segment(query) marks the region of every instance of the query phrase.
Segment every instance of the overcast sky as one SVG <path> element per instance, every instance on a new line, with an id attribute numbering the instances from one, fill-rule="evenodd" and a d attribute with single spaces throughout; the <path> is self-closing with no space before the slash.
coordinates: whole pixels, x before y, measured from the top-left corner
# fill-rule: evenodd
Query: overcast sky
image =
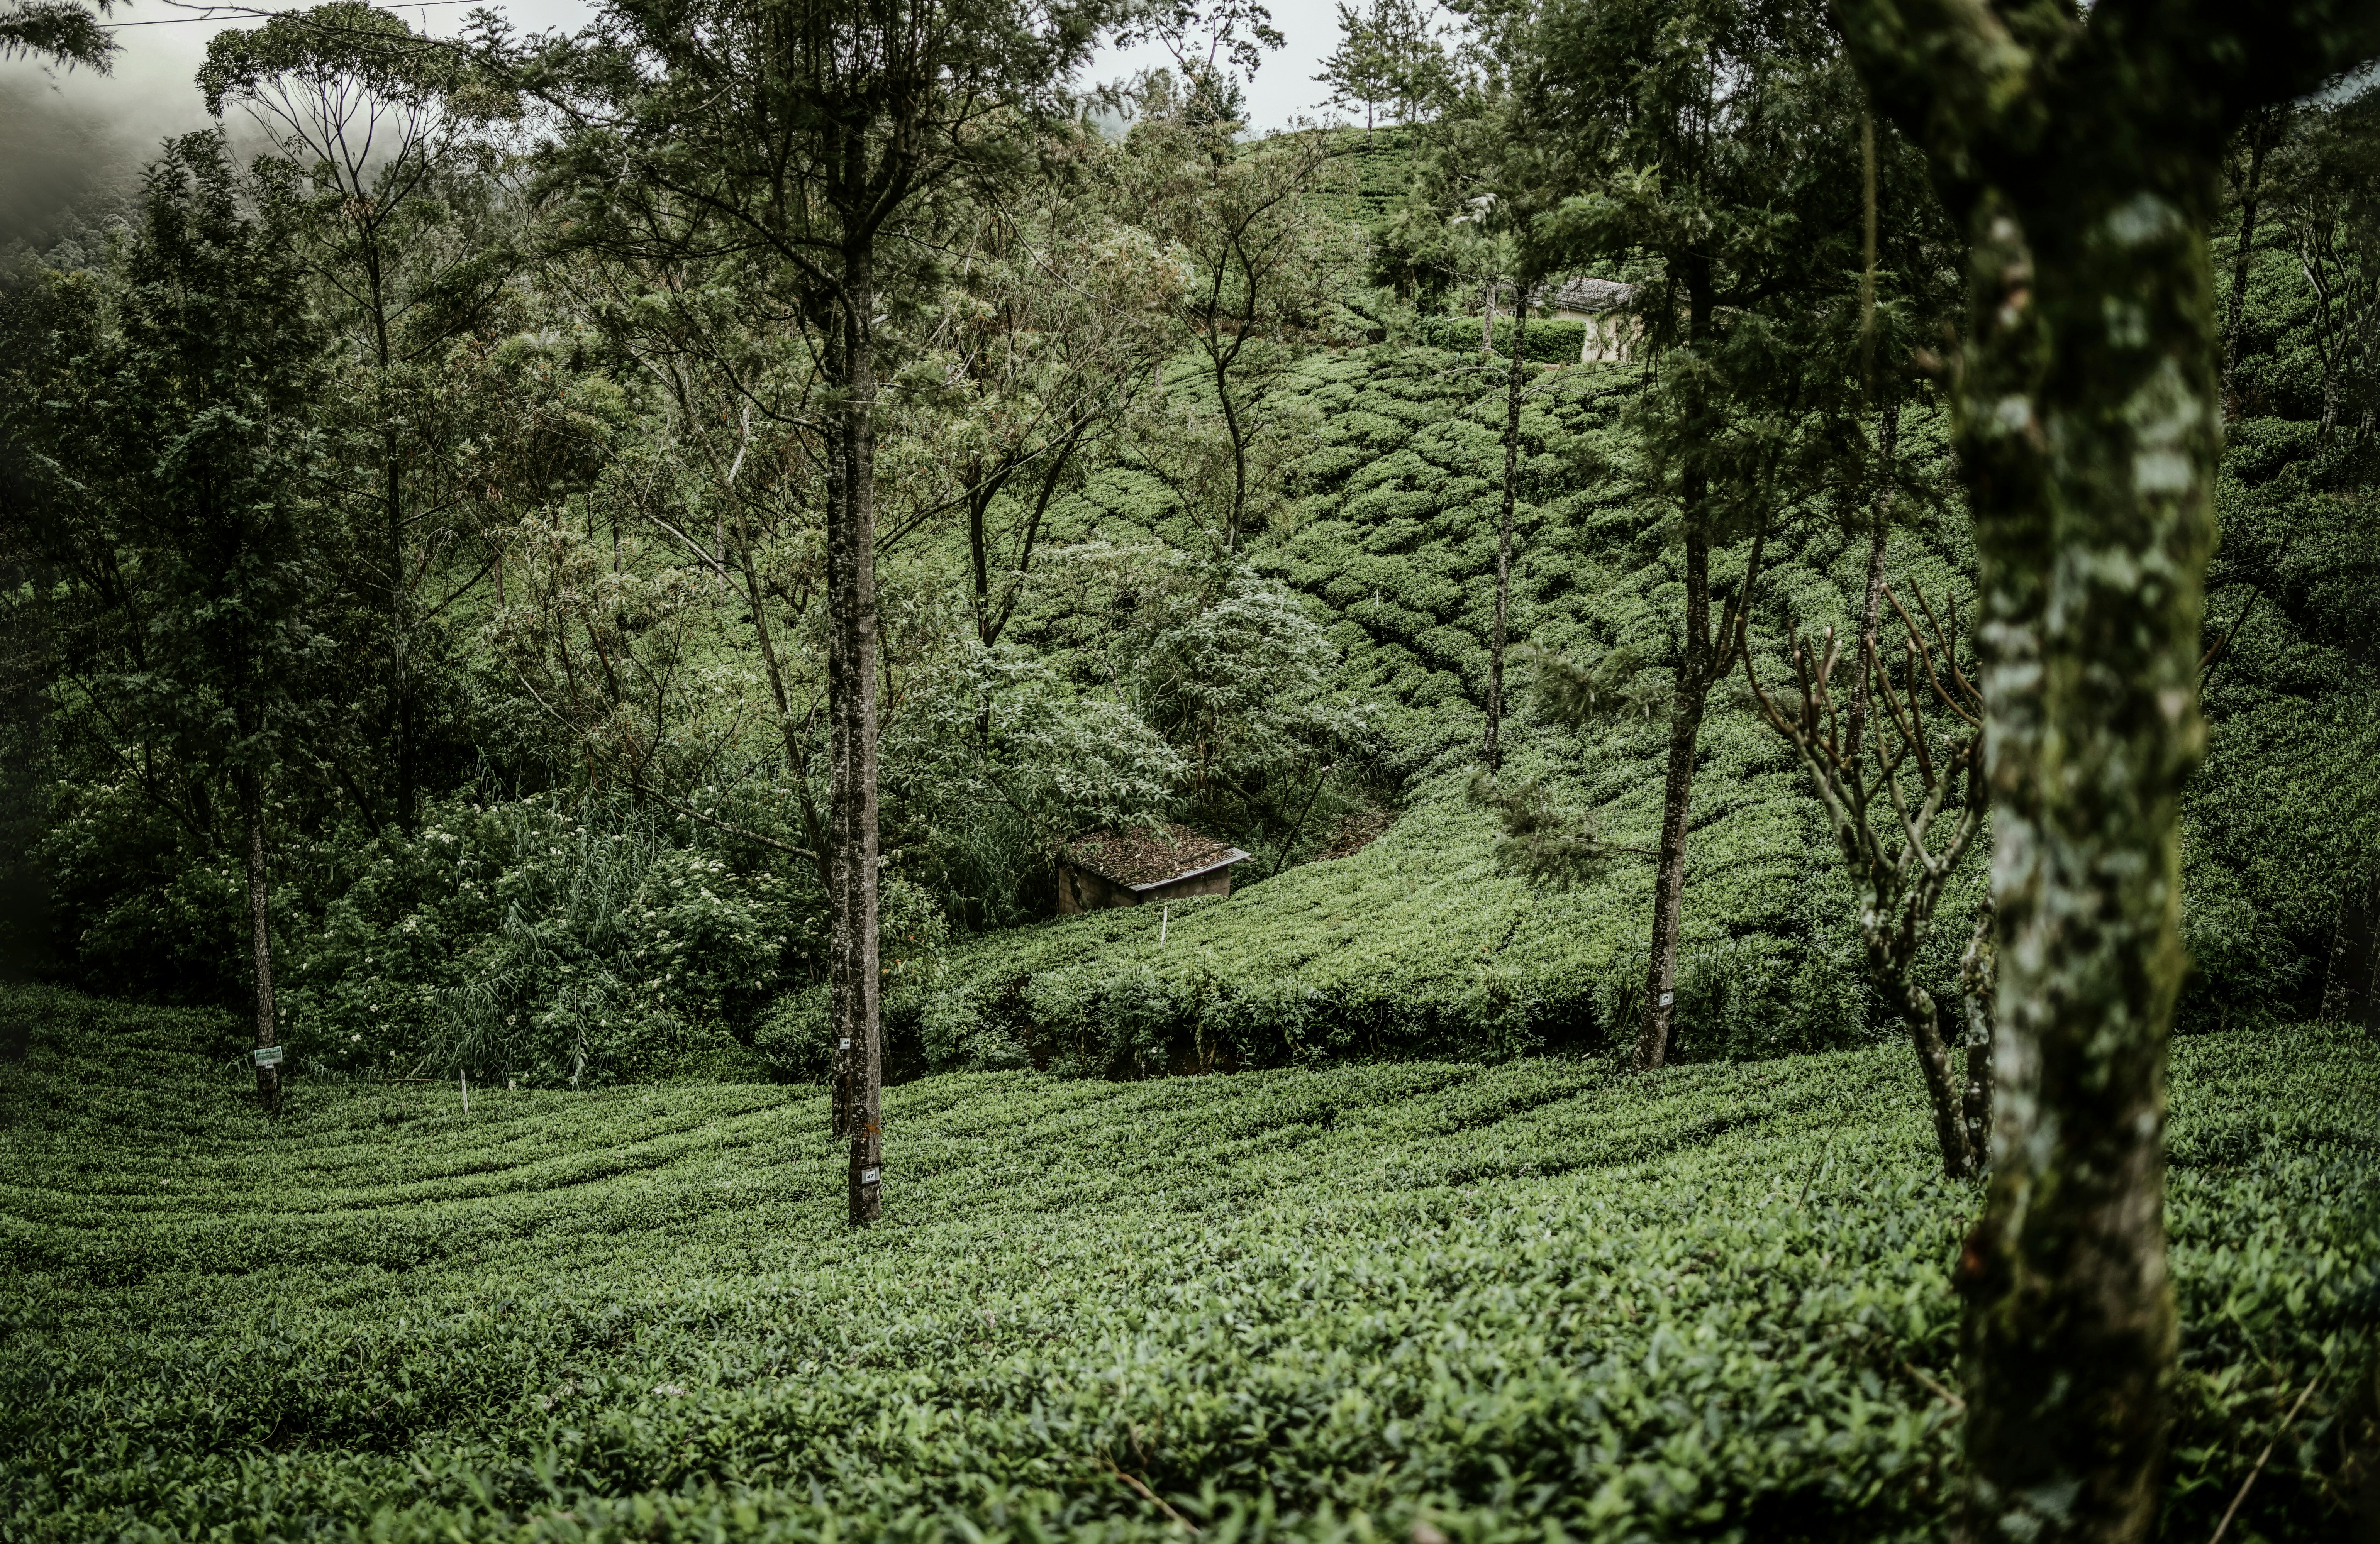
<path id="1" fill-rule="evenodd" d="M 83 71 L 48 73 L 27 60 L 0 63 L 0 81 L 18 102 L 35 93 L 82 116 L 97 115 L 114 130 L 152 142 L 164 133 L 199 127 L 205 119 L 192 79 L 210 36 L 227 26 L 242 24 L 236 17 L 194 19 L 192 6 L 158 0 L 135 0 L 115 11 L 123 49 L 108 77 Z M 1273 20 L 1288 40 L 1284 50 L 1269 56 L 1246 90 L 1256 127 L 1281 127 L 1302 115 L 1319 117 L 1327 90 L 1312 79 L 1337 40 L 1333 0 L 1272 0 Z M 505 0 L 493 6 L 521 30 L 574 29 L 588 20 L 593 8 L 580 0 Z M 1165 60 L 1160 50 L 1146 45 L 1131 51 L 1103 50 L 1089 71 L 1090 78 L 1103 81 Z M 417 28 L 442 35 L 456 31 L 470 5 L 387 6 Z"/>
<path id="2" fill-rule="evenodd" d="M 210 38 L 221 30 L 255 22 L 225 10 L 209 14 L 192 0 L 126 0 L 114 13 L 122 49 L 110 74 L 47 69 L 24 59 L 0 61 L 0 259 L 21 241 L 42 253 L 73 228 L 72 210 L 101 225 L 137 184 L 138 168 L 154 158 L 163 138 L 205 127 L 208 121 L 193 79 Z M 1323 115 L 1327 90 L 1312 78 L 1336 42 L 1336 9 L 1332 0 L 1272 0 L 1274 20 L 1287 42 L 1245 87 L 1254 127 L 1272 128 Z M 520 30 L 577 30 L 593 15 L 589 0 L 501 0 L 495 5 Z M 1147 44 L 1133 50 L 1102 49 L 1078 84 L 1102 83 L 1167 61 L 1160 48 Z M 388 6 L 415 27 L 442 36 L 455 33 L 476 0 L 448 0 L 443 4 Z M 234 121 L 235 143 L 255 132 Z"/>

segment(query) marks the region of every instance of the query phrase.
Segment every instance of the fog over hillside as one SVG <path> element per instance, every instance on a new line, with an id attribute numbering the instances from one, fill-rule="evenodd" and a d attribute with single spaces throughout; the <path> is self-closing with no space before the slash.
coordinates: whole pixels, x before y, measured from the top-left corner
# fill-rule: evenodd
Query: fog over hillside
<path id="1" fill-rule="evenodd" d="M 24 59 L 0 64 L 0 141 L 10 152 L 0 158 L 0 263 L 40 256 L 61 266 L 80 266 L 101 257 L 106 229 L 137 195 L 141 167 L 155 157 L 163 139 L 210 126 L 194 78 L 214 26 L 194 23 L 123 28 L 117 33 L 124 45 L 108 75 L 45 68 Z M 130 19 L 159 19 L 167 12 L 153 6 L 116 13 Z"/>
<path id="2" fill-rule="evenodd" d="M 0 266 L 36 257 L 67 268 L 96 260 L 103 251 L 104 232 L 137 193 L 141 167 L 154 158 L 163 139 L 210 126 L 194 78 L 210 38 L 240 18 L 152 0 L 117 10 L 120 51 L 109 74 L 47 69 L 28 60 L 0 61 Z M 1287 42 L 1246 85 L 1246 98 L 1255 127 L 1267 129 L 1321 114 L 1327 90 L 1312 78 L 1337 37 L 1335 13 L 1330 0 L 1281 0 L 1269 8 Z M 521 30 L 574 30 L 589 20 L 594 8 L 581 0 L 526 0 L 494 6 Z M 1102 48 L 1087 73 L 1087 80 L 1116 79 L 1167 62 L 1160 47 Z M 395 10 L 413 27 L 438 36 L 457 31 L 471 6 L 449 5 Z M 235 119 L 226 125 L 246 154 L 263 148 L 252 127 Z"/>
<path id="3" fill-rule="evenodd" d="M 135 112 L 109 113 L 38 78 L 18 74 L 0 80 L 0 139 L 10 150 L 0 161 L 0 258 L 42 254 L 63 266 L 79 266 L 97 254 L 91 238 L 114 218 L 137 188 L 140 168 L 164 136 L 202 126 L 204 113 L 174 114 L 162 98 L 152 98 L 162 110 L 150 116 Z M 68 241 L 87 249 L 80 255 L 53 249 Z"/>

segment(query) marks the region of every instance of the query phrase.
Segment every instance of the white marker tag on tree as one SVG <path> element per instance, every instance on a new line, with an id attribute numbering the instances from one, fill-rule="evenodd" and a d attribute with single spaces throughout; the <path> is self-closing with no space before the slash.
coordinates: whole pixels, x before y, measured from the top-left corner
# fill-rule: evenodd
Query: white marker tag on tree
<path id="1" fill-rule="evenodd" d="M 280 1066 L 284 1058 L 284 1047 L 275 1045 L 257 1048 L 253 1051 L 254 1065 L 259 1068 Z"/>
<path id="2" fill-rule="evenodd" d="M 860 1179 L 863 1185 L 875 1185 L 880 1183 L 880 1170 L 875 1168 L 864 1169 Z"/>
<path id="3" fill-rule="evenodd" d="M 839 1041 L 838 1049 L 846 1052 L 850 1050 L 852 1043 L 849 1038 L 844 1038 Z"/>
<path id="4" fill-rule="evenodd" d="M 1674 992 L 1664 992 L 1660 995 L 1658 1005 L 1665 1008 L 1673 1005 L 1675 995 Z"/>

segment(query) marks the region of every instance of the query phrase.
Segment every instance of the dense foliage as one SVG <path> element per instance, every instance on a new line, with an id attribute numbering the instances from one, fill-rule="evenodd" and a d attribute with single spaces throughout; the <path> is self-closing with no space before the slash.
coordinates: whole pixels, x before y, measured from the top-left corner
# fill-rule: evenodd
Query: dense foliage
<path id="1" fill-rule="evenodd" d="M 1568 173 L 1495 150 L 1533 108 L 1492 54 L 1521 37 L 1486 11 L 1451 54 L 1391 6 L 1366 13 L 1336 69 L 1398 127 L 1230 139 L 1229 80 L 1184 66 L 1111 100 L 1124 132 L 1052 121 L 934 196 L 886 257 L 880 452 L 885 978 L 903 1065 L 1147 1071 L 1356 1050 L 1498 1055 L 1607 1042 L 1640 1006 L 1660 785 L 1681 654 L 1680 363 L 1651 345 L 1629 365 L 1578 363 L 1584 323 L 1531 316 L 1518 412 L 1504 791 L 1475 804 L 1467 779 L 1488 698 L 1513 274 L 1655 208 L 1574 201 L 1537 247 L 1516 217 Z M 615 158 L 539 104 L 613 88 L 476 34 L 471 66 L 421 54 L 395 19 L 353 7 L 219 46 L 205 89 L 273 134 L 278 151 L 241 175 L 199 140 L 175 152 L 215 179 L 219 245 L 265 241 L 303 276 L 312 409 L 274 428 L 271 581 L 303 598 L 248 729 L 227 676 L 142 652 L 160 619 L 217 629 L 237 610 L 126 520 L 128 466 L 93 383 L 140 349 L 144 263 L 171 226 L 158 203 L 111 259 L 90 242 L 11 269 L 0 312 L 7 620 L 6 955 L 45 976 L 165 1000 L 229 1003 L 251 992 L 240 776 L 259 774 L 283 1031 L 298 1061 L 346 1070 L 443 1068 L 582 1084 L 760 1055 L 784 1074 L 815 1073 L 829 929 L 824 468 L 813 424 L 832 394 L 799 286 L 723 247 L 662 248 Z M 2380 803 L 2350 769 L 2372 747 L 2370 423 L 2359 113 L 2352 103 L 2276 127 L 2242 305 L 2208 678 L 2213 754 L 2192 802 L 2184 923 L 2201 971 L 2186 1014 L 2205 1026 L 2311 1014 L 2322 998 L 2342 899 L 2373 873 Z M 1698 730 L 1675 1039 L 1690 1058 L 1845 1045 L 1883 1031 L 1823 826 L 1791 759 L 1722 682 Z M 1857 109 L 1804 8 L 1779 7 L 1798 62 L 1755 150 L 1798 167 L 1796 214 L 1832 254 L 1705 386 L 1840 400 L 1855 376 Z M 1888 141 L 1874 356 L 1900 407 L 1884 573 L 1903 593 L 1965 594 L 1974 565 L 1921 354 L 1945 278 L 1924 191 Z M 1732 416 L 1734 494 L 1772 513 L 1749 640 L 1775 670 L 1788 637 L 1857 619 L 1871 486 L 1837 484 L 1838 432 L 1770 406 Z M 1135 917 L 1050 923 L 1051 852 L 1074 831 L 1176 818 L 1251 851 L 1231 902 L 1201 908 L 1158 954 Z M 1528 690 L 1621 661 L 1642 664 L 1581 730 Z M 1981 862 L 1956 882 L 1919 974 L 1948 997 Z M 1651 247 L 1574 261 L 1665 294 Z M 1808 257 L 1745 225 L 1737 268 Z M 1597 860 L 1558 875 L 1512 822 Z M 367 123 L 391 136 L 383 161 L 346 153 Z M 230 291 L 225 324 L 282 323 Z M 1494 356 L 1481 354 L 1479 305 L 1500 295 Z M 1583 31 L 1561 44 L 1600 57 L 1627 38 Z M 1741 542 L 1716 549 L 1722 594 L 1746 561 Z M 1220 59 L 1254 46 L 1218 12 Z"/>
<path id="2" fill-rule="evenodd" d="M 1909 1059 L 1889 1047 L 1632 1078 L 1599 1058 L 1377 1064 L 1113 1086 L 1010 1072 L 928 1080 L 887 1096 L 901 1176 L 882 1230 L 846 1233 L 819 1200 L 841 1185 L 819 1097 L 762 1083 L 677 1083 L 568 1093 L 434 1082 L 314 1082 L 271 1125 L 241 1098 L 235 1019 L 17 990 L 0 1078 L 0 1533 L 25 1541 L 104 1535 L 348 1538 L 1175 1537 L 1183 1522 L 1237 1537 L 1405 1538 L 1418 1522 L 1455 1538 L 1930 1538 L 1956 1466 L 1949 1261 L 1974 1199 L 1937 1177 Z M 2267 1441 L 2279 1441 L 2235 1526 L 2271 1539 L 2338 1538 L 2357 1422 L 2370 1420 L 2380 1095 L 2367 1055 L 2296 1029 L 2183 1041 L 2177 1064 L 2171 1209 L 2186 1332 L 2167 1532 L 2203 1538 Z"/>
<path id="3" fill-rule="evenodd" d="M 603 3 L 580 33 L 517 35 L 487 10 L 442 41 L 361 0 L 334 0 L 214 37 L 196 86 L 223 128 L 179 139 L 46 255 L 0 249 L 0 1538 L 1175 1538 L 1752 1539 L 2330 1538 L 2380 1493 L 2380 1106 L 2367 1042 L 2380 1023 L 2380 13 L 1838 0 L 1476 0 L 1444 18 L 1399 0 L 1349 4 L 1322 81 L 1364 125 L 1249 132 L 1243 85 L 1281 37 L 1253 0 Z M 1178 825 L 1236 862 L 1234 893 L 1050 919 L 1071 854 L 1149 852 Z M 0 51 L 105 67 L 107 0 L 0 0 Z M 1168 66 L 1086 89 L 1099 42 L 1153 46 Z"/>

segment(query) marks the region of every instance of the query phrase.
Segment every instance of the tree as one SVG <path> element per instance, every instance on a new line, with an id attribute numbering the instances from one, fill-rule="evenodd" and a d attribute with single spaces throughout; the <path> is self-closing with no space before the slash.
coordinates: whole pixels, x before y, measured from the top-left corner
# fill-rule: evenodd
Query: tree
<path id="1" fill-rule="evenodd" d="M 1431 256 L 1447 274 L 1480 284 L 1482 361 L 1493 361 L 1499 291 L 1509 282 L 1513 298 L 1512 346 L 1503 374 L 1502 467 L 1481 756 L 1490 776 L 1501 767 L 1513 525 L 1518 491 L 1523 401 L 1535 372 L 1524 364 L 1527 312 L 1558 254 L 1543 238 L 1536 221 L 1572 185 L 1562 180 L 1576 171 L 1546 144 L 1560 141 L 1560 132 L 1530 118 L 1531 103 L 1515 94 L 1500 73 L 1476 68 L 1457 82 L 1435 42 L 1425 40 L 1434 68 L 1404 77 L 1417 94 L 1426 92 L 1436 111 L 1407 190 L 1397 234 L 1412 256 Z M 1475 13 L 1468 48 L 1475 59 L 1523 55 L 1535 13 L 1527 7 L 1492 7 Z"/>
<path id="2" fill-rule="evenodd" d="M 1285 38 L 1272 24 L 1269 8 L 1254 0 L 1215 0 L 1205 6 L 1195 0 L 1157 0 L 1128 13 L 1115 38 L 1121 46 L 1154 42 L 1174 60 L 1184 91 L 1179 103 L 1168 103 L 1175 115 L 1202 128 L 1228 124 L 1227 134 L 1244 128 L 1244 99 L 1238 81 L 1259 71 L 1265 51 L 1282 48 Z M 1150 84 L 1161 92 L 1171 90 L 1165 70 L 1159 69 Z"/>
<path id="3" fill-rule="evenodd" d="M 1848 754 L 1856 756 L 1870 713 L 1870 673 L 1882 625 L 1889 548 L 1897 511 L 1940 504 L 1940 490 L 1913 476 L 1898 454 L 1903 412 L 1935 393 L 1920 362 L 1954 332 L 1958 295 L 1949 277 L 1955 268 L 1955 238 L 1927 182 L 1924 160 L 1913 145 L 1863 104 L 1860 115 L 1860 154 L 1864 188 L 1862 274 L 1857 306 L 1858 376 L 1863 409 L 1875 425 L 1874 438 L 1852 449 L 1866 498 L 1846 501 L 1838 512 L 1868 538 L 1868 561 L 1858 638 L 1852 648 L 1856 678 L 1847 717 L 1845 742 Z"/>
<path id="4" fill-rule="evenodd" d="M 1966 1306 L 1968 1492 L 1959 1532 L 1967 1539 L 2136 1540 L 2152 1531 L 2176 1331 L 2162 1221 L 2166 1043 L 2180 981 L 2178 802 L 2204 737 L 2197 707 L 2202 592 L 2220 430 L 2217 332 L 2207 245 L 2227 135 L 2253 108 L 2297 95 L 2380 49 L 2380 17 L 2361 6 L 1947 4 L 1834 0 L 1850 52 L 1876 104 L 1922 147 L 1966 247 L 1973 315 L 1957 377 L 1955 433 L 1982 556 L 1983 677 L 1998 960 L 1995 1061 L 2000 1083 L 1989 1200 L 1957 1270 Z"/>
<path id="5" fill-rule="evenodd" d="M 1173 57 L 1183 90 L 1161 69 L 1148 78 L 1117 176 L 1123 204 L 1144 211 L 1141 226 L 1187 266 L 1187 276 L 1170 299 L 1178 335 L 1200 355 L 1204 392 L 1145 397 L 1132 464 L 1165 487 L 1176 510 L 1191 521 L 1222 570 L 1238 562 L 1244 537 L 1284 508 L 1294 463 L 1304 452 L 1305 417 L 1279 399 L 1290 369 L 1305 347 L 1327 332 L 1353 261 L 1349 233 L 1317 202 L 1333 168 L 1334 148 L 1319 130 L 1280 132 L 1241 144 L 1237 81 L 1283 42 L 1262 6 L 1230 0 L 1205 8 L 1179 0 L 1152 9 L 1120 33 L 1122 41 L 1155 41 Z"/>
<path id="6" fill-rule="evenodd" d="M 2237 166 L 2236 157 L 2226 157 L 2226 181 L 2234 188 L 2240 213 L 2236 237 L 2223 334 L 2224 352 L 2222 372 L 2226 419 L 2238 417 L 2240 409 L 2232 377 L 2239 359 L 2240 333 L 2253 256 L 2266 157 L 2289 122 L 2289 106 L 2284 103 L 2252 112 L 2243 134 L 2247 141 L 2245 166 Z"/>
<path id="7" fill-rule="evenodd" d="M 929 410 L 929 459 L 950 467 L 965 513 L 976 633 L 985 649 L 994 647 L 1014 615 L 1057 496 L 1075 484 L 1136 408 L 1179 339 L 1174 308 L 1191 281 L 1185 264 L 1118 210 L 1117 163 L 1123 159 L 1087 125 L 1067 125 L 1050 135 L 1026 175 L 970 211 L 960 245 L 965 253 L 932 332 L 933 366 L 948 391 Z"/>
<path id="8" fill-rule="evenodd" d="M 1197 354 L 1201 380 L 1190 390 L 1145 399 L 1132 461 L 1163 486 L 1220 564 L 1236 562 L 1245 538 L 1284 510 L 1294 463 L 1306 452 L 1306 421 L 1282 390 L 1300 354 L 1330 331 L 1353 258 L 1348 232 L 1321 208 L 1318 197 L 1334 165 L 1331 146 L 1318 131 L 1290 132 L 1238 145 L 1230 121 L 1208 121 L 1177 105 L 1134 127 L 1122 177 L 1130 198 L 1148 210 L 1147 228 L 1187 264 L 1187 281 L 1170 296 L 1178 337 Z"/>
<path id="9" fill-rule="evenodd" d="M 1491 773 L 1500 767 L 1512 535 L 1517 489 L 1526 323 L 1532 274 L 1524 266 L 1515 285 L 1514 324 L 1512 353 L 1506 370 L 1506 395 L 1502 439 L 1502 468 L 1497 537 L 1497 553 L 1481 759 Z"/>
<path id="10" fill-rule="evenodd" d="M 1839 704 L 1832 682 L 1843 653 L 1831 627 L 1820 641 L 1796 638 L 1791 655 L 1798 697 L 1781 705 L 1761 685 L 1749 647 L 1742 654 L 1745 674 L 1763 718 L 1793 750 L 1807 773 L 1858 895 L 1858 921 L 1869 974 L 1909 1029 L 1927 1089 L 1946 1176 L 1961 1179 L 1976 1171 L 1988 1128 L 1991 1085 L 1988 1043 L 1968 1043 L 1964 1084 L 1952 1062 L 1940 1007 L 1913 972 L 1918 947 L 1945 887 L 1971 847 L 1985 818 L 1980 696 L 1959 661 L 1955 610 L 1947 628 L 1918 596 L 1931 629 L 1930 640 L 1890 590 L 1885 592 L 1902 625 L 1904 682 L 1898 687 L 1880 656 L 1871 624 L 1853 641 L 1860 657 L 1856 704 Z M 1873 704 L 1884 709 L 1878 730 L 1863 746 L 1857 711 Z M 1957 1041 L 1967 1040 L 1962 1024 L 1953 1024 Z"/>
<path id="11" fill-rule="evenodd" d="M 1431 9 L 1410 0 L 1370 0 L 1363 9 L 1342 0 L 1337 6 L 1340 46 L 1323 60 L 1323 71 L 1313 78 L 1331 88 L 1330 106 L 1363 109 L 1368 147 L 1378 114 L 1384 109 L 1400 122 L 1410 122 L 1451 85 L 1450 65 L 1430 24 Z"/>
<path id="12" fill-rule="evenodd" d="M 1331 88 L 1330 105 L 1337 107 L 1362 107 L 1368 144 L 1378 107 L 1390 94 L 1390 62 L 1379 34 L 1379 12 L 1393 0 L 1375 0 L 1368 14 L 1342 0 L 1337 7 L 1340 34 L 1340 47 L 1322 60 L 1323 70 L 1313 78 Z"/>
<path id="13" fill-rule="evenodd" d="M 79 65 L 108 74 L 119 45 L 102 18 L 113 15 L 115 0 L 95 0 L 89 7 L 73 0 L 9 0 L 0 11 L 0 60 L 29 56 L 70 67 Z"/>
<path id="14" fill-rule="evenodd" d="M 2352 413 L 2354 443 L 2369 439 L 2380 404 L 2380 188 L 2374 188 L 2380 175 L 2380 94 L 2367 92 L 2344 103 L 2305 106 L 2291 115 L 2290 130 L 2274 148 L 2269 205 L 2288 241 L 2313 302 L 2313 325 L 2305 332 L 2318 365 L 2319 435 L 2325 444 L 2338 439 L 2343 416 Z M 2225 372 L 2228 382 L 2234 360 L 2242 274 L 2235 265 L 2232 307 L 2227 319 Z M 2240 262 L 2252 255 L 2256 195 L 2243 194 Z M 2265 135 L 2253 134 L 2250 175 L 2261 170 Z M 2273 112 L 2256 114 L 2257 130 Z"/>
<path id="15" fill-rule="evenodd" d="M 1672 651 L 1671 706 L 1645 1007 L 1633 1061 L 1641 1070 L 1662 1066 L 1670 1041 L 1694 766 L 1709 693 L 1730 671 L 1742 642 L 1775 511 L 1808 490 L 1783 473 L 1856 399 L 1819 342 L 1833 296 L 1856 266 L 1857 202 L 1844 195 L 1848 129 L 1856 118 L 1824 15 L 1806 0 L 1697 0 L 1682 6 L 1653 0 L 1582 3 L 1549 7 L 1541 25 L 1535 77 L 1516 86 L 1534 119 L 1572 141 L 1570 187 L 1586 188 L 1541 219 L 1546 245 L 1575 261 L 1635 259 L 1656 265 L 1645 341 L 1664 355 L 1662 372 L 1636 412 L 1646 450 L 1644 478 L 1675 511 L 1682 560 L 1682 616 Z M 1740 580 L 1722 593 L 1713 560 L 1739 541 L 1746 551 Z"/>
<path id="16" fill-rule="evenodd" d="M 933 191 L 996 166 L 1087 52 L 1102 15 L 1096 6 L 1026 6 L 1009 0 L 806 0 L 766 10 L 734 0 L 676 6 L 614 0 L 596 30 L 549 56 L 552 73 L 537 83 L 574 118 L 564 160 L 582 210 L 602 238 L 631 248 L 693 259 L 749 251 L 782 268 L 817 350 L 822 403 L 814 431 L 822 443 L 832 809 L 827 836 L 832 925 L 829 989 L 835 1061 L 835 1133 L 848 1138 L 847 1209 L 854 1225 L 874 1222 L 881 1209 L 878 761 L 879 672 L 876 585 L 880 332 L 887 308 L 906 308 L 932 291 L 933 261 L 911 223 Z"/>
<path id="17" fill-rule="evenodd" d="M 304 504 L 321 340 L 305 308 L 293 252 L 294 209 L 285 186 L 242 184 L 217 134 L 176 139 L 147 174 L 140 223 L 128 239 L 111 295 L 61 279 L 54 333 L 72 348 L 10 428 L 29 451 L 30 494 L 12 513 L 27 524 L 47 562 L 64 673 L 76 697 L 107 725 L 118 766 L 201 851 L 218 849 L 218 790 L 228 784 L 240 852 L 258 1052 L 276 1048 L 269 825 L 278 775 L 308 707 L 291 692 L 316 644 L 304 615 L 318 578 Z M 280 1104 L 278 1055 L 257 1057 L 258 1092 L 269 1111 Z"/>
<path id="18" fill-rule="evenodd" d="M 306 249 L 324 312 L 348 344 L 348 364 L 361 379 L 333 398 L 350 411 L 340 440 L 350 459 L 341 501 L 356 509 L 358 585 L 377 601 L 385 680 L 380 716 L 390 786 L 361 811 L 377 825 L 383 807 L 401 831 L 413 832 L 422 778 L 422 667 L 431 610 L 419 591 L 461 560 L 474 583 L 494 565 L 476 559 L 489 534 L 473 527 L 450 447 L 438 421 L 458 394 L 439 368 L 446 344 L 488 319 L 514 266 L 507 243 L 472 226 L 481 192 L 470 136 L 510 102 L 465 66 L 458 53 L 414 35 L 403 21 L 358 0 L 338 0 L 214 36 L 198 79 L 212 115 L 239 105 L 274 138 L 306 199 Z M 353 768 L 350 780 L 360 790 L 372 774 Z"/>

